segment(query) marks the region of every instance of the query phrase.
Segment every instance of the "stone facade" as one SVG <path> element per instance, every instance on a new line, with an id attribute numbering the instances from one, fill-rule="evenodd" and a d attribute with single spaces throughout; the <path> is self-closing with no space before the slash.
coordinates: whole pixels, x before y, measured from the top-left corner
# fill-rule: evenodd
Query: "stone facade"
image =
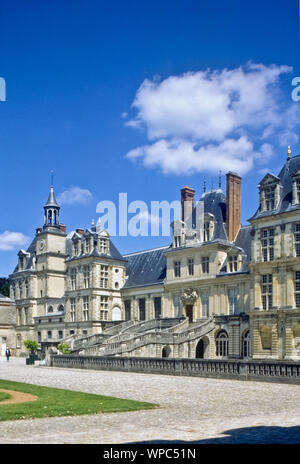
<path id="1" fill-rule="evenodd" d="M 99 221 L 87 229 L 79 229 L 67 235 L 65 226 L 59 224 L 59 209 L 52 187 L 45 208 L 44 226 L 36 231 L 35 238 L 27 251 L 20 250 L 18 265 L 11 276 L 11 297 L 16 307 L 15 348 L 19 354 L 23 351 L 23 340 L 35 337 L 45 349 L 64 341 L 70 343 L 74 353 L 103 356 L 129 356 L 219 359 L 242 359 L 300 360 L 300 156 L 287 159 L 279 175 L 267 174 L 259 184 L 259 207 L 247 226 L 241 226 L 241 178 L 236 174 L 228 172 L 226 196 L 221 189 L 204 192 L 199 201 L 195 202 L 195 190 L 185 186 L 181 191 L 182 217 L 171 225 L 173 230 L 172 243 L 168 246 L 121 256 Z"/>

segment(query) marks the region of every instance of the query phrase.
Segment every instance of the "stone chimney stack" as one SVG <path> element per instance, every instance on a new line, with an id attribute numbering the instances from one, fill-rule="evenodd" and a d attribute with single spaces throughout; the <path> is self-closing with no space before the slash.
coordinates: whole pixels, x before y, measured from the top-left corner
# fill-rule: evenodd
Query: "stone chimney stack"
<path id="1" fill-rule="evenodd" d="M 241 225 L 241 177 L 234 173 L 228 172 L 226 175 L 226 229 L 228 240 L 232 242 L 235 240 Z"/>
<path id="2" fill-rule="evenodd" d="M 187 186 L 185 186 L 181 191 L 181 210 L 182 212 L 181 217 L 182 221 L 186 222 L 191 216 L 194 208 L 194 202 L 195 190 Z"/>

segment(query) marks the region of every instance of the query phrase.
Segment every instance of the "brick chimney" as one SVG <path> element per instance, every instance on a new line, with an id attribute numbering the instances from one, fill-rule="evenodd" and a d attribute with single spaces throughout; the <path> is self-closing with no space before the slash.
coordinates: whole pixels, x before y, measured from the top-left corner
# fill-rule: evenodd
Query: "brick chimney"
<path id="1" fill-rule="evenodd" d="M 226 175 L 226 229 L 228 240 L 232 242 L 235 240 L 241 225 L 241 177 L 234 173 L 228 172 Z"/>
<path id="2" fill-rule="evenodd" d="M 192 212 L 194 208 L 194 202 L 195 190 L 187 186 L 185 186 L 181 191 L 181 209 L 182 213 L 181 215 L 182 221 L 186 222 L 186 220 L 190 218 L 192 214 Z"/>

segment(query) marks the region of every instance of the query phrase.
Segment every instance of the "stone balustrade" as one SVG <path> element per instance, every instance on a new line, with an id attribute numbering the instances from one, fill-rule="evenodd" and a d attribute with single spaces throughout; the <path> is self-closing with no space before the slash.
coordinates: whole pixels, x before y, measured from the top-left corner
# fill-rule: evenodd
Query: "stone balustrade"
<path id="1" fill-rule="evenodd" d="M 47 364 L 53 367 L 90 369 L 161 374 L 192 376 L 229 379 L 278 382 L 296 384 L 300 384 L 300 363 L 291 361 L 241 360 L 184 359 L 164 358 L 142 358 L 102 356 L 51 355 Z"/>

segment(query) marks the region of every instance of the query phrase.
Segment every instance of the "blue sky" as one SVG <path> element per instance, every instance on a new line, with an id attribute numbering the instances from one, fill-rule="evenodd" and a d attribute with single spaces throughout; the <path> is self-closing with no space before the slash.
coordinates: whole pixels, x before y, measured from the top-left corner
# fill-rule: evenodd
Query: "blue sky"
<path id="1" fill-rule="evenodd" d="M 218 185 L 218 171 L 222 168 L 224 188 L 226 170 L 236 167 L 242 176 L 242 221 L 245 225 L 257 207 L 257 184 L 267 170 L 277 174 L 286 158 L 287 145 L 291 145 L 293 155 L 300 153 L 298 139 L 300 102 L 293 102 L 291 80 L 300 75 L 299 56 L 300 49 L 298 1 L 195 1 L 162 0 L 140 1 L 17 1 L 1 2 L 0 57 L 0 76 L 6 81 L 6 102 L 0 102 L 1 200 L 0 243 L 0 276 L 7 276 L 14 269 L 18 249 L 27 247 L 23 236 L 33 238 L 36 229 L 43 221 L 43 205 L 47 199 L 50 185 L 50 171 L 54 170 L 54 189 L 57 197 L 75 186 L 80 195 L 72 195 L 72 202 L 61 204 L 61 222 L 67 225 L 67 230 L 89 227 L 92 219 L 97 220 L 96 204 L 104 199 L 118 202 L 118 192 L 128 192 L 128 201 L 179 200 L 180 190 L 186 184 L 196 189 L 196 198 L 201 197 L 204 175 L 209 189 Z M 122 253 L 168 244 L 168 237 L 115 237 L 113 241 Z"/>

